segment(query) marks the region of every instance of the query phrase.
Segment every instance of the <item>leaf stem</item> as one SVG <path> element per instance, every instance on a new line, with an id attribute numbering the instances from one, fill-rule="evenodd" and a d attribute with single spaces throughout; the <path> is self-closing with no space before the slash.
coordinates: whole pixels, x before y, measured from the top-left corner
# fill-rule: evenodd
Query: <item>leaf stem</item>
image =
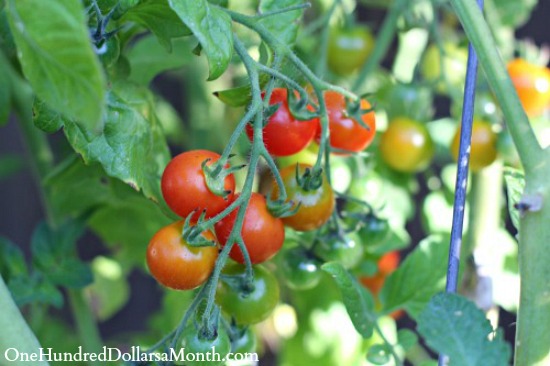
<path id="1" fill-rule="evenodd" d="M 73 315 L 83 348 L 86 352 L 98 354 L 102 352 L 102 343 L 95 319 L 91 314 L 91 311 L 87 302 L 83 295 L 82 291 L 79 290 L 69 289 L 67 293 Z M 101 361 L 91 361 L 88 363 L 92 366 L 101 365 Z"/>

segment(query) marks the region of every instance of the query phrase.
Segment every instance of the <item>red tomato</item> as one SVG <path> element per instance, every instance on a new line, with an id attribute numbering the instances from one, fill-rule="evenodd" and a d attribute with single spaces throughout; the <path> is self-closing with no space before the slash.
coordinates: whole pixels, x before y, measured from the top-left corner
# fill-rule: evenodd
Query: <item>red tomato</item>
<path id="1" fill-rule="evenodd" d="M 288 156 L 297 153 L 306 147 L 312 140 L 315 134 L 317 127 L 317 119 L 313 119 L 305 121 L 297 120 L 292 114 L 288 107 L 287 94 L 287 89 L 281 88 L 275 88 L 272 93 L 269 101 L 270 105 L 281 104 L 274 114 L 270 116 L 267 124 L 263 129 L 263 138 L 267 151 L 274 156 Z M 249 139 L 253 141 L 253 127 L 249 123 L 246 128 L 246 132 Z"/>
<path id="2" fill-rule="evenodd" d="M 282 169 L 280 173 L 288 196 L 288 200 L 292 202 L 296 205 L 300 204 L 300 207 L 294 215 L 282 218 L 285 225 L 289 226 L 298 231 L 304 231 L 313 230 L 323 225 L 330 217 L 334 209 L 335 203 L 333 191 L 325 178 L 319 189 L 306 191 L 298 183 L 296 179 L 296 166 L 289 166 Z M 275 182 L 271 197 L 273 199 L 277 199 L 279 195 L 279 188 Z M 299 174 L 304 174 L 306 169 L 312 169 L 312 166 L 304 164 L 299 164 Z"/>
<path id="3" fill-rule="evenodd" d="M 215 246 L 201 247 L 191 247 L 182 237 L 183 221 L 178 221 L 162 228 L 155 234 L 151 240 L 147 249 L 147 261 L 148 267 L 152 275 L 158 282 L 167 287 L 179 290 L 187 290 L 195 288 L 199 286 L 207 280 L 213 270 L 218 254 L 218 248 Z M 214 234 L 209 231 L 204 231 L 202 234 L 207 240 L 216 241 Z"/>
<path id="4" fill-rule="evenodd" d="M 375 117 L 374 112 L 370 112 L 362 114 L 362 120 L 369 128 L 367 129 L 354 119 L 347 116 L 345 97 L 340 93 L 333 91 L 325 91 L 324 96 L 327 109 L 329 121 L 330 141 L 331 147 L 341 150 L 352 152 L 360 152 L 370 145 L 374 138 L 375 134 Z M 360 103 L 361 109 L 370 109 L 371 105 L 367 100 L 362 99 Z M 319 123 L 315 141 L 319 142 L 321 135 L 321 127 Z"/>
<path id="5" fill-rule="evenodd" d="M 532 64 L 522 59 L 516 59 L 508 62 L 507 69 L 509 74 L 518 94 L 520 100 L 526 113 L 530 116 L 536 116 L 541 114 L 548 106 L 550 102 L 550 69 Z"/>
<path id="6" fill-rule="evenodd" d="M 265 197 L 260 194 L 253 192 L 246 210 L 241 233 L 245 245 L 247 249 L 252 263 L 257 264 L 268 260 L 276 254 L 281 248 L 283 244 L 285 235 L 283 223 L 281 219 L 273 217 L 268 210 Z M 238 210 L 234 210 L 232 213 L 220 221 L 215 225 L 215 229 L 218 240 L 223 247 L 226 244 L 237 218 Z M 230 253 L 230 257 L 241 264 L 245 263 L 243 254 L 237 244 L 234 244 Z"/>
<path id="7" fill-rule="evenodd" d="M 197 211 L 193 218 L 198 219 L 203 210 L 206 210 L 206 217 L 211 217 L 216 215 L 228 206 L 234 194 L 235 186 L 235 180 L 232 174 L 226 177 L 224 183 L 224 189 L 230 193 L 225 198 L 217 195 L 211 192 L 206 183 L 205 177 L 201 165 L 205 160 L 210 159 L 207 165 L 210 165 L 215 162 L 220 158 L 220 154 L 205 150 L 193 150 L 178 155 L 171 160 L 165 169 L 161 181 L 161 187 L 164 199 L 170 208 L 178 215 L 182 217 L 186 217 L 194 211 Z"/>
<path id="8" fill-rule="evenodd" d="M 400 258 L 399 253 L 400 252 L 394 251 L 387 253 L 380 258 L 378 262 L 378 271 L 375 275 L 370 277 L 364 276 L 359 278 L 360 282 L 373 293 L 376 297 L 382 288 L 386 278 L 389 275 L 398 267 Z"/>

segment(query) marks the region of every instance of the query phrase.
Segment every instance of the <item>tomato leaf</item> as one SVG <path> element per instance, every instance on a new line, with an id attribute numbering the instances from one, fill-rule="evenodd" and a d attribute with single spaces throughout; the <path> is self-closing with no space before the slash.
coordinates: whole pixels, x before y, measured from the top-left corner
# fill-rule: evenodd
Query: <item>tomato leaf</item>
<path id="1" fill-rule="evenodd" d="M 495 12 L 500 19 L 501 25 L 516 28 L 525 23 L 529 18 L 531 13 L 538 2 L 537 0 L 526 0 L 522 1 L 510 0 L 494 0 L 490 10 Z"/>
<path id="2" fill-rule="evenodd" d="M 11 279 L 8 283 L 8 287 L 17 305 L 20 307 L 30 303 L 39 303 L 50 304 L 57 308 L 61 308 L 63 304 L 63 295 L 49 279 L 40 271 L 36 271 L 26 276 L 17 276 Z"/>
<path id="3" fill-rule="evenodd" d="M 167 0 L 144 0 L 123 15 L 120 22 L 133 21 L 143 26 L 151 31 L 155 35 L 162 46 L 170 53 L 172 49 L 172 39 L 192 34 L 191 31 L 185 26 L 177 15 L 168 4 Z"/>
<path id="4" fill-rule="evenodd" d="M 227 68 L 231 60 L 233 52 L 233 36 L 231 18 L 222 10 L 211 5 L 205 0 L 168 0 L 171 7 L 199 41 L 208 59 L 210 70 L 208 80 L 213 80 L 218 78 Z"/>
<path id="5" fill-rule="evenodd" d="M 8 69 L 7 63 L 2 53 L 0 51 L 0 127 L 5 126 L 3 125 L 7 124 L 11 108 L 11 83 L 8 74 L 12 70 Z"/>
<path id="6" fill-rule="evenodd" d="M 384 285 L 380 293 L 380 300 L 385 311 L 393 311 L 398 309 L 405 308 L 411 317 L 416 318 L 420 312 L 426 305 L 434 294 L 443 289 L 445 279 L 448 257 L 448 245 L 449 241 L 446 236 L 438 235 L 433 235 L 423 240 L 405 259 L 395 272 L 394 272 L 385 280 Z"/>
<path id="7" fill-rule="evenodd" d="M 506 167 L 504 171 L 504 179 L 505 179 L 508 197 L 508 209 L 510 216 L 512 222 L 515 228 L 519 230 L 519 223 L 520 219 L 519 214 L 519 210 L 515 208 L 515 205 L 519 203 L 523 194 L 525 185 L 525 178 L 523 173 L 519 170 L 510 167 Z"/>
<path id="8" fill-rule="evenodd" d="M 277 38 L 283 43 L 288 44 L 292 44 L 296 39 L 298 31 L 298 19 L 300 19 L 304 11 L 300 9 L 286 12 L 267 17 L 260 20 L 260 23 L 265 27 Z M 265 13 L 287 8 L 291 6 L 302 4 L 303 0 L 261 0 L 259 8 L 260 13 Z"/>
<path id="9" fill-rule="evenodd" d="M 501 332 L 497 332 L 494 340 L 489 340 L 488 336 L 494 332 L 484 313 L 476 307 L 474 303 L 459 295 L 447 293 L 440 293 L 433 297 L 426 308 L 418 318 L 418 330 L 432 349 L 449 357 L 451 365 L 474 366 L 478 365 L 489 366 L 499 366 L 509 364 L 511 353 L 510 346 L 504 342 Z"/>
<path id="10" fill-rule="evenodd" d="M 354 326 L 359 333 L 365 338 L 370 338 L 373 333 L 373 327 L 377 317 L 374 313 L 374 300 L 371 294 L 362 287 L 357 281 L 341 264 L 334 262 L 330 262 L 323 265 L 322 269 L 331 275 L 335 280 L 343 295 L 343 301 Z"/>
<path id="11" fill-rule="evenodd" d="M 190 48 L 189 44 L 185 40 L 179 39 L 174 41 L 172 52 L 169 52 L 165 49 L 150 35 L 139 40 L 129 51 L 128 56 L 130 62 L 131 68 L 130 80 L 144 86 L 148 85 L 153 79 L 157 75 L 165 71 L 179 68 L 188 63 L 191 57 Z"/>
<path id="12" fill-rule="evenodd" d="M 89 284 L 94 280 L 90 268 L 76 257 L 76 242 L 82 234 L 84 229 L 84 224 L 82 220 L 72 220 L 64 223 L 55 229 L 50 228 L 45 222 L 38 225 L 33 234 L 31 242 L 31 248 L 33 255 L 33 262 L 36 268 L 42 271 L 47 278 L 54 284 L 75 288 L 83 287 Z"/>
<path id="13" fill-rule="evenodd" d="M 6 238 L 0 236 L 0 275 L 7 280 L 16 275 L 23 274 L 27 274 L 28 272 L 27 265 L 23 253 L 19 247 Z"/>
<path id="14" fill-rule="evenodd" d="M 102 116 L 104 108 L 105 80 L 98 58 L 94 54 L 84 16 L 85 12 L 80 1 L 66 0 L 51 1 L 35 0 L 9 0 L 7 8 L 10 26 L 18 49 L 18 56 L 25 76 L 30 82 L 36 95 L 54 109 L 61 111 L 78 122 L 77 124 L 95 134 L 102 130 Z"/>
<path id="15" fill-rule="evenodd" d="M 76 152 L 80 154 L 87 164 L 98 162 L 102 165 L 108 175 L 119 179 L 128 184 L 136 190 L 141 190 L 146 197 L 158 202 L 163 202 L 160 191 L 160 177 L 164 168 L 169 160 L 170 156 L 162 130 L 154 112 L 152 96 L 148 90 L 131 84 L 114 85 L 108 96 L 105 129 L 103 134 L 95 136 L 72 121 L 66 120 L 64 124 L 65 135 Z"/>

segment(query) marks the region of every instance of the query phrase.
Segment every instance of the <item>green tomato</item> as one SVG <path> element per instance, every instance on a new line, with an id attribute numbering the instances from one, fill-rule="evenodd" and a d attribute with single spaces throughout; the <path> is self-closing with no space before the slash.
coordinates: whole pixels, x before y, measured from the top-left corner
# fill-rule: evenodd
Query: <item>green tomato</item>
<path id="1" fill-rule="evenodd" d="M 219 328 L 216 336 L 212 340 L 203 338 L 194 327 L 188 327 L 184 332 L 182 336 L 182 345 L 185 349 L 186 358 L 193 354 L 195 355 L 195 360 L 191 361 L 190 359 L 183 364 L 193 366 L 218 366 L 225 365 L 223 359 L 231 350 L 231 344 L 228 335 L 224 330 Z M 220 360 L 216 360 L 214 352 L 220 356 Z"/>
<path id="2" fill-rule="evenodd" d="M 238 333 L 236 338 L 231 341 L 231 353 L 238 353 L 243 354 L 256 352 L 257 346 L 257 339 L 251 327 L 248 327 L 244 329 L 239 329 Z"/>
<path id="3" fill-rule="evenodd" d="M 376 246 L 383 243 L 390 238 L 391 234 L 390 226 L 388 220 L 376 217 L 377 216 L 372 216 L 367 218 L 360 228 L 358 234 L 364 246 Z"/>
<path id="4" fill-rule="evenodd" d="M 106 69 L 108 73 L 110 78 L 114 80 L 124 80 L 128 78 L 130 74 L 131 70 L 131 66 L 128 60 L 124 55 L 120 55 L 117 62 Z"/>
<path id="5" fill-rule="evenodd" d="M 361 261 L 363 254 L 363 248 L 359 239 L 355 233 L 345 235 L 345 237 L 341 237 L 337 235 L 326 237 L 326 240 L 322 240 L 318 242 L 314 249 L 315 254 L 326 261 L 335 261 L 341 263 L 345 268 L 349 269 L 354 267 Z"/>
<path id="6" fill-rule="evenodd" d="M 369 29 L 363 26 L 355 26 L 347 28 L 334 28 L 330 31 L 328 47 L 328 66 L 334 73 L 342 75 L 349 75 L 360 68 L 364 64 L 374 47 L 374 38 Z"/>
<path id="7" fill-rule="evenodd" d="M 303 248 L 297 247 L 286 251 L 283 255 L 281 262 L 282 271 L 288 287 L 297 290 L 301 290 L 310 289 L 316 286 L 319 282 L 321 278 L 318 261 L 310 256 Z"/>
<path id="8" fill-rule="evenodd" d="M 279 300 L 280 289 L 277 280 L 268 270 L 263 267 L 258 265 L 254 266 L 254 278 L 249 288 L 245 288 L 246 286 L 243 282 L 245 271 L 245 266 L 237 264 L 229 264 L 222 271 L 223 275 L 220 279 L 216 294 L 216 301 L 225 313 L 234 318 L 237 324 L 242 325 L 254 324 L 266 319 L 272 312 Z"/>

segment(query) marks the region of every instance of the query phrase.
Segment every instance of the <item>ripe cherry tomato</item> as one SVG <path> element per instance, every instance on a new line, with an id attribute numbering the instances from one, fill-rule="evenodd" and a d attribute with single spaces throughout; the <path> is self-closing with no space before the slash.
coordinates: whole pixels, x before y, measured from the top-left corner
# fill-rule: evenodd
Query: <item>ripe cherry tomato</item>
<path id="1" fill-rule="evenodd" d="M 279 251 L 283 244 L 285 235 L 283 223 L 281 219 L 273 217 L 268 210 L 266 203 L 266 199 L 260 194 L 256 193 L 252 193 L 245 214 L 241 234 L 251 260 L 255 264 L 263 262 L 270 259 Z M 215 225 L 216 236 L 223 247 L 226 244 L 237 218 L 238 210 L 234 211 Z M 234 260 L 243 264 L 245 263 L 243 255 L 237 244 L 234 244 L 230 253 L 230 257 Z"/>
<path id="2" fill-rule="evenodd" d="M 266 269 L 261 266 L 254 266 L 254 279 L 252 285 L 252 289 L 246 289 L 236 285 L 235 276 L 244 276 L 245 270 L 245 266 L 238 264 L 228 264 L 222 271 L 224 275 L 233 275 L 230 279 L 222 276 L 219 281 L 216 296 L 216 301 L 223 311 L 233 318 L 238 325 L 244 325 L 257 323 L 267 318 L 272 312 L 279 300 L 279 287 L 277 279 Z"/>
<path id="3" fill-rule="evenodd" d="M 355 232 L 347 235 L 344 237 L 340 237 L 336 235 L 325 240 L 322 240 L 316 244 L 314 252 L 325 261 L 336 261 L 340 263 L 347 269 L 354 267 L 361 261 L 363 254 L 363 248 Z"/>
<path id="4" fill-rule="evenodd" d="M 369 127 L 365 128 L 354 119 L 347 116 L 345 97 L 340 93 L 332 91 L 326 91 L 324 95 L 329 120 L 330 142 L 331 147 L 341 150 L 353 152 L 360 152 L 370 145 L 375 135 L 375 116 L 373 111 L 362 114 L 362 121 Z M 360 103 L 360 108 L 366 110 L 371 108 L 370 103 L 363 98 Z M 316 135 L 316 141 L 319 142 L 321 135 L 321 128 L 320 123 Z"/>
<path id="5" fill-rule="evenodd" d="M 532 116 L 540 115 L 549 105 L 550 101 L 550 71 L 548 68 L 532 64 L 522 59 L 514 59 L 507 64 L 507 69 L 517 92 L 520 100 L 527 115 Z"/>
<path id="6" fill-rule="evenodd" d="M 211 217 L 217 214 L 227 207 L 233 198 L 235 187 L 235 180 L 232 174 L 226 177 L 224 183 L 224 189 L 230 193 L 225 198 L 212 193 L 206 184 L 206 180 L 201 165 L 205 160 L 210 159 L 207 165 L 210 165 L 219 159 L 220 155 L 210 151 L 204 150 L 192 150 L 178 155 L 171 160 L 166 167 L 162 176 L 161 185 L 163 196 L 169 207 L 177 214 L 182 217 L 186 217 L 194 211 L 196 212 L 193 218 L 198 219 L 203 210 L 206 210 L 206 217 Z"/>
<path id="7" fill-rule="evenodd" d="M 434 144 L 425 125 L 413 120 L 403 117 L 398 117 L 390 122 L 388 128 L 382 135 L 380 142 L 380 150 L 381 156 L 385 163 L 392 168 L 398 171 L 410 173 L 421 171 L 429 165 L 434 153 Z"/>
<path id="8" fill-rule="evenodd" d="M 290 288 L 297 290 L 304 290 L 313 288 L 318 284 L 321 278 L 321 275 L 319 267 L 320 263 L 302 248 L 298 247 L 287 250 L 283 255 L 281 262 L 281 267 L 283 271 L 285 281 Z"/>
<path id="9" fill-rule="evenodd" d="M 360 68 L 365 62 L 372 51 L 374 46 L 374 38 L 369 29 L 363 26 L 355 26 L 347 28 L 332 28 L 329 35 L 328 54 L 328 65 L 332 72 L 342 75 L 349 75 Z"/>
<path id="10" fill-rule="evenodd" d="M 473 171 L 477 171 L 492 164 L 495 160 L 497 155 L 497 136 L 493 130 L 490 123 L 482 120 L 473 120 L 472 131 L 470 155 L 470 169 Z M 460 136 L 460 128 L 458 128 L 454 136 L 451 146 L 451 152 L 454 159 L 458 159 Z"/>
<path id="11" fill-rule="evenodd" d="M 154 235 L 149 244 L 147 250 L 147 261 L 148 267 L 153 277 L 160 283 L 169 288 L 180 290 L 187 290 L 195 288 L 199 286 L 207 280 L 213 270 L 218 254 L 218 248 L 215 246 L 199 247 L 191 247 L 182 237 L 183 221 L 178 221 L 162 228 Z M 216 241 L 214 234 L 209 231 L 204 231 L 202 234 L 207 240 Z"/>
<path id="12" fill-rule="evenodd" d="M 399 252 L 395 251 L 387 253 L 380 258 L 378 262 L 378 271 L 375 275 L 370 277 L 364 276 L 360 277 L 360 282 L 367 288 L 368 288 L 376 297 L 382 288 L 386 278 L 389 275 L 398 267 L 400 258 L 399 256 Z"/>
<path id="13" fill-rule="evenodd" d="M 185 362 L 185 365 L 201 366 L 219 366 L 227 364 L 223 360 L 227 354 L 231 351 L 231 345 L 230 340 L 225 330 L 218 327 L 218 331 L 214 339 L 207 339 L 202 337 L 194 327 L 187 327 L 182 334 L 182 347 L 184 347 L 186 355 L 194 354 L 195 360 L 193 361 L 189 360 Z M 219 357 L 219 361 L 212 353 L 212 346 Z M 210 355 L 210 360 L 206 359 Z"/>
<path id="14" fill-rule="evenodd" d="M 285 225 L 289 226 L 298 231 L 304 231 L 313 230 L 323 225 L 330 217 L 334 209 L 335 201 L 333 192 L 325 177 L 320 188 L 315 190 L 305 191 L 299 184 L 296 179 L 296 166 L 289 166 L 282 169 L 280 173 L 288 196 L 288 200 L 292 202 L 296 205 L 300 204 L 298 211 L 292 216 L 282 218 Z M 299 164 L 299 174 L 303 175 L 307 169 L 312 169 L 312 166 L 304 164 Z M 271 197 L 273 199 L 279 198 L 279 188 L 275 182 Z"/>
<path id="15" fill-rule="evenodd" d="M 274 88 L 269 101 L 270 105 L 280 104 L 279 108 L 270 116 L 267 124 L 263 130 L 263 139 L 267 150 L 271 155 L 278 156 L 288 156 L 297 153 L 305 148 L 312 140 L 315 134 L 317 127 L 317 119 L 304 121 L 298 120 L 293 116 L 289 108 L 287 98 L 287 89 L 281 88 Z M 246 128 L 246 132 L 249 139 L 253 141 L 253 128 L 249 123 Z"/>

